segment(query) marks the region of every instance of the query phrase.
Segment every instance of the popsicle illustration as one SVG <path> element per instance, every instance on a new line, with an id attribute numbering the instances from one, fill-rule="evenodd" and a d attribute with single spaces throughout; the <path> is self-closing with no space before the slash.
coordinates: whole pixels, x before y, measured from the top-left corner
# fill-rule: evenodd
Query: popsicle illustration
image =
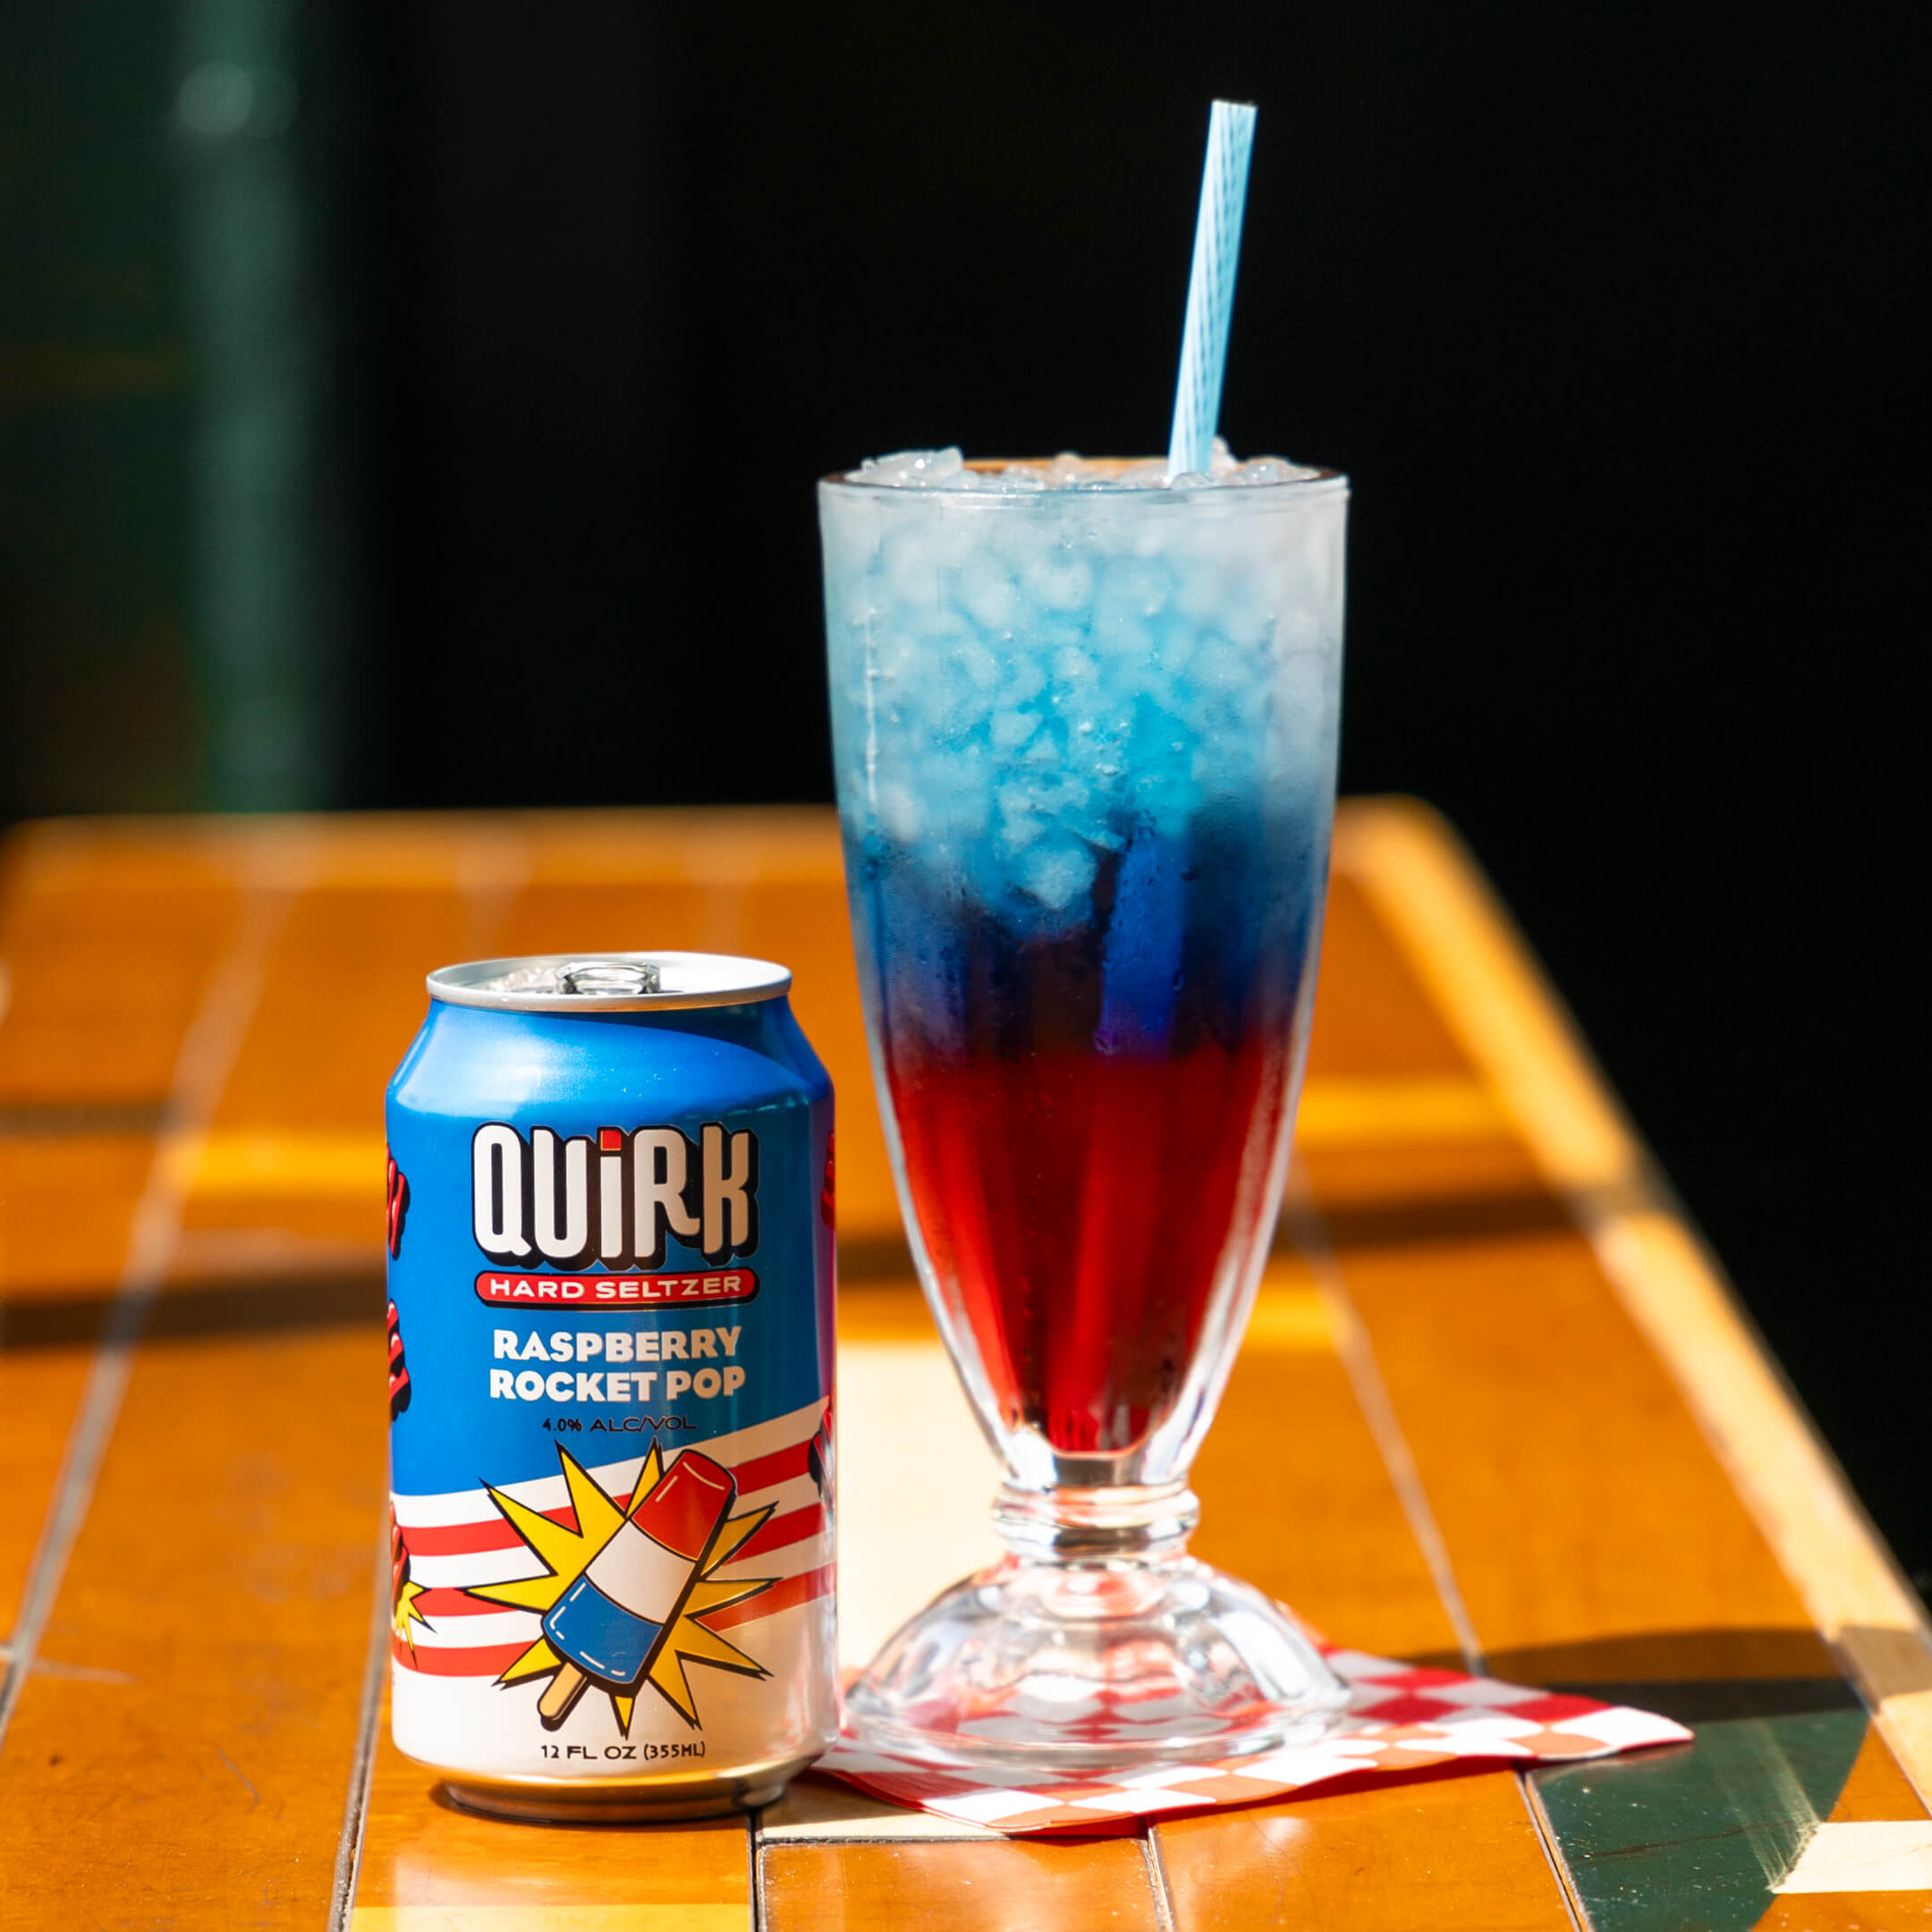
<path id="1" fill-rule="evenodd" d="M 591 1679 L 619 1687 L 639 1683 L 652 1665 L 737 1496 L 735 1478 L 723 1465 L 695 1451 L 685 1451 L 544 1617 L 542 1632 L 564 1662 L 540 1699 L 538 1711 L 546 1727 L 554 1730 L 563 1723 Z"/>

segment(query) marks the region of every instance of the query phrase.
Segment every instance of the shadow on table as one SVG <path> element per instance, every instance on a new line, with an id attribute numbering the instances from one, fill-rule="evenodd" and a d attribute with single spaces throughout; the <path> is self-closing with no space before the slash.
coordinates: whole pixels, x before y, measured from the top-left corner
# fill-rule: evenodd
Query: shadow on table
<path id="1" fill-rule="evenodd" d="M 1496 1653 L 1486 1661 L 1496 1676 L 1665 1713 L 1696 1731 L 1693 1743 L 1530 1774 L 1593 1926 L 1603 1932 L 1742 1932 L 1762 1919 L 1818 1823 L 1831 1815 L 1869 1733 L 1868 1714 L 1818 1635 L 1807 1628 L 1665 1631 Z"/>
<path id="2" fill-rule="evenodd" d="M 148 1306 L 140 1331 L 144 1339 L 163 1341 L 222 1335 L 306 1330 L 363 1325 L 380 1329 L 385 1318 L 387 1294 L 380 1265 L 301 1274 L 171 1281 Z M 0 1304 L 0 1346 L 9 1351 L 43 1350 L 89 1345 L 100 1337 L 117 1298 L 114 1292 L 95 1292 L 10 1299 Z"/>

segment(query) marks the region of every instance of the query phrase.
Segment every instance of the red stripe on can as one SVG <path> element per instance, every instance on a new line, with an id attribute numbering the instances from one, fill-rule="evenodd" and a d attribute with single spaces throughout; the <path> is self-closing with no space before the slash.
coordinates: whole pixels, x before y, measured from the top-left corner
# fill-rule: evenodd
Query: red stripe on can
<path id="1" fill-rule="evenodd" d="M 505 1614 L 517 1606 L 492 1602 L 471 1595 L 459 1587 L 439 1586 L 424 1589 L 413 1601 L 415 1610 L 433 1625 L 451 1617 Z"/>
<path id="2" fill-rule="evenodd" d="M 392 1636 L 392 1656 L 396 1663 L 420 1674 L 455 1677 L 497 1677 L 530 1648 L 528 1642 L 460 1648 L 419 1646 L 412 1650 L 401 1639 Z"/>
<path id="3" fill-rule="evenodd" d="M 722 1629 L 758 1620 L 830 1592 L 834 1586 L 835 1566 L 828 1564 L 779 1581 L 773 1589 L 748 1600 L 708 1614 L 700 1620 L 708 1625 Z"/>
<path id="4" fill-rule="evenodd" d="M 801 1441 L 738 1464 L 733 1468 L 741 1496 L 748 1496 L 808 1473 L 809 1442 Z"/>
<path id="5" fill-rule="evenodd" d="M 822 1506 L 816 1504 L 769 1519 L 730 1559 L 733 1565 L 808 1539 L 822 1532 L 826 1514 Z"/>

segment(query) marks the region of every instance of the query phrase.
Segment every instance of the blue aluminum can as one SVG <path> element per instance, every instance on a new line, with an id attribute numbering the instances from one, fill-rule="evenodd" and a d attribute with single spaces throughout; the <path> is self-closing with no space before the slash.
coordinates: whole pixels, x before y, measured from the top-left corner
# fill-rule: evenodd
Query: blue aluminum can
<path id="1" fill-rule="evenodd" d="M 657 952 L 491 960 L 431 973 L 429 1015 L 388 1088 L 393 1725 L 396 1743 L 476 1808 L 534 1818 L 685 1818 L 768 1803 L 836 1733 L 833 1398 L 833 1097 L 829 1080 L 789 1010 L 789 972 L 760 960 Z"/>

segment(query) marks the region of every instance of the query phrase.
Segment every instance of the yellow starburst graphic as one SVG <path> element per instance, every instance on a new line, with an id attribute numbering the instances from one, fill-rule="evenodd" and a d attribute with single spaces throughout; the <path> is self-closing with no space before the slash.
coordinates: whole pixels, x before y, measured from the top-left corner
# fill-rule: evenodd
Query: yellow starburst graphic
<path id="1" fill-rule="evenodd" d="M 394 1603 L 393 1622 L 396 1636 L 414 1653 L 413 1627 L 419 1623 L 426 1629 L 435 1628 L 429 1619 L 417 1608 L 417 1601 L 425 1592 L 427 1587 L 404 1580 L 398 1587 Z"/>
<path id="2" fill-rule="evenodd" d="M 726 1519 L 640 1682 L 626 1685 L 597 1682 L 608 1695 L 622 1734 L 628 1735 L 637 1696 L 648 1682 L 695 1729 L 699 1720 L 686 1667 L 693 1663 L 754 1677 L 768 1676 L 767 1669 L 705 1624 L 701 1618 L 768 1590 L 777 1579 L 718 1580 L 714 1573 L 732 1560 L 774 1512 L 774 1504 Z M 626 1511 L 559 1443 L 557 1451 L 578 1526 L 574 1531 L 493 1487 L 486 1486 L 491 1499 L 524 1543 L 547 1568 L 545 1576 L 496 1584 L 468 1586 L 469 1595 L 499 1606 L 544 1613 L 551 1610 L 626 1521 Z M 498 1677 L 498 1685 L 510 1686 L 573 1667 L 541 1635 Z M 654 1443 L 640 1469 L 629 1502 L 632 1513 L 642 1507 L 665 1474 L 663 1457 Z"/>
<path id="3" fill-rule="evenodd" d="M 393 1500 L 389 1513 L 390 1547 L 392 1569 L 392 1628 L 396 1638 L 414 1654 L 413 1631 L 416 1624 L 432 1631 L 435 1627 L 430 1619 L 418 1609 L 417 1602 L 428 1588 L 411 1581 L 411 1559 L 403 1536 L 398 1525 Z"/>

